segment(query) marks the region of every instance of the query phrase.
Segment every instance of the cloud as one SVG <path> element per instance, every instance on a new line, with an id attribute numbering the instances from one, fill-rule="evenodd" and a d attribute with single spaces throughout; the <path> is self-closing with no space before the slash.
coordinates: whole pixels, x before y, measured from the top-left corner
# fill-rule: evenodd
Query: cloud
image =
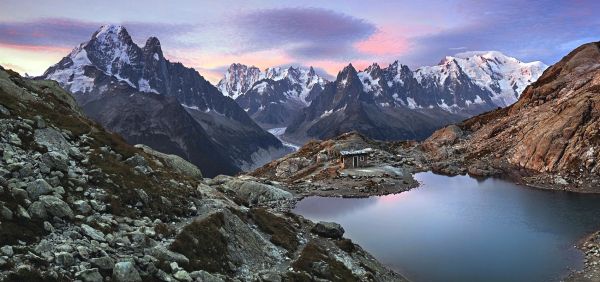
<path id="1" fill-rule="evenodd" d="M 250 51 L 283 48 L 293 56 L 300 58 L 350 58 L 357 55 L 357 50 L 352 45 L 368 38 L 377 31 L 377 26 L 365 20 L 329 10 L 314 8 L 282 8 L 280 9 L 264 9 L 240 15 L 234 22 L 234 26 L 237 30 L 238 35 L 243 44 L 242 51 Z"/>
<path id="2" fill-rule="evenodd" d="M 95 31 L 101 26 L 105 24 L 115 24 L 113 23 L 82 21 L 59 18 L 48 18 L 25 22 L 14 21 L 12 22 L 0 22 L 0 44 L 7 46 L 20 46 L 26 48 L 34 48 L 37 46 L 44 46 L 48 48 L 68 47 L 71 48 L 82 42 L 88 40 Z M 156 36 L 162 39 L 170 40 L 181 34 L 192 30 L 192 25 L 181 25 L 134 22 L 117 23 L 124 25 L 132 36 L 138 42 L 144 43 L 146 38 L 150 36 Z"/>

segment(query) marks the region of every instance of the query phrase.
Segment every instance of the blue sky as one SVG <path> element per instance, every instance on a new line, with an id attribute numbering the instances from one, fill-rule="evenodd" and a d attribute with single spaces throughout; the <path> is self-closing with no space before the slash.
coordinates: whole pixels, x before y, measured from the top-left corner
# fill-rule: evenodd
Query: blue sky
<path id="1" fill-rule="evenodd" d="M 413 67 L 435 64 L 445 56 L 464 51 L 483 50 L 497 50 L 525 61 L 540 60 L 550 65 L 582 43 L 600 40 L 600 1 L 480 1 L 464 0 L 442 1 L 160 1 L 55 1 L 3 0 L 0 4 L 0 65 L 37 76 L 49 66 L 57 62 L 79 43 L 88 40 L 92 33 L 103 24 L 123 24 L 137 43 L 142 45 L 148 36 L 158 36 L 168 59 L 196 68 L 211 81 L 216 81 L 230 63 L 239 62 L 263 68 L 280 65 L 311 65 L 330 75 L 335 75 L 339 69 L 351 62 L 360 69 L 374 62 L 386 65 L 396 60 Z"/>

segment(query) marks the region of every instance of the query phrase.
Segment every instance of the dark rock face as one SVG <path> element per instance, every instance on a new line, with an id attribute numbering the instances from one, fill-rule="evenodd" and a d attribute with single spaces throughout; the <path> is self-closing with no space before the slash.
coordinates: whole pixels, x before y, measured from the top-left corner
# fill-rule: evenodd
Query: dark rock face
<path id="1" fill-rule="evenodd" d="M 121 128 L 113 128 L 108 124 L 103 124 L 120 133 L 131 141 L 140 141 L 146 145 L 164 148 L 173 153 L 185 158 L 197 156 L 214 147 L 228 148 L 220 151 L 225 156 L 215 161 L 229 164 L 219 165 L 215 173 L 230 173 L 259 165 L 271 159 L 267 156 L 270 152 L 277 155 L 286 152 L 279 140 L 262 129 L 231 99 L 224 96 L 195 70 L 184 66 L 180 63 L 172 63 L 164 58 L 159 40 L 154 37 L 149 38 L 142 48 L 136 45 L 123 26 L 103 26 L 93 34 L 91 40 L 81 44 L 57 64 L 49 68 L 41 78 L 56 80 L 65 89 L 71 91 L 84 110 L 96 109 L 91 115 L 98 118 L 99 103 L 109 103 L 115 110 L 109 111 L 112 115 L 102 113 L 102 122 L 115 121 L 123 117 L 125 110 L 151 114 L 143 109 L 134 109 L 128 105 L 109 101 L 113 99 L 123 103 L 129 101 L 120 97 L 138 93 L 171 97 L 185 108 L 199 125 L 209 134 L 190 136 L 187 132 L 166 130 L 174 134 L 187 134 L 147 138 L 141 137 L 134 127 L 119 124 Z M 173 116 L 184 118 L 185 120 L 168 119 L 171 123 L 155 118 L 166 118 L 167 115 L 154 115 L 151 123 L 165 126 L 183 123 L 182 128 L 191 127 L 188 115 L 180 113 L 183 108 L 164 105 L 173 111 Z M 174 145 L 173 140 L 198 139 L 200 144 L 214 143 L 210 146 L 184 144 Z M 146 101 L 157 104 L 167 100 L 150 99 Z M 147 106 L 142 103 L 133 103 L 141 107 Z M 199 146 L 205 147 L 205 150 L 195 150 Z M 142 119 L 135 124 L 141 125 Z M 189 159 L 200 166 L 199 162 Z"/>
<path id="2" fill-rule="evenodd" d="M 226 152 L 227 148 L 218 146 L 215 142 L 210 142 L 211 137 L 179 103 L 175 98 L 158 95 L 148 95 L 141 93 L 129 95 L 116 95 L 95 100 L 85 104 L 83 108 L 88 116 L 106 126 L 115 132 L 124 136 L 129 144 L 144 144 L 161 152 L 180 156 L 197 165 L 204 174 L 210 177 L 220 174 L 233 174 L 239 171 L 234 162 Z"/>

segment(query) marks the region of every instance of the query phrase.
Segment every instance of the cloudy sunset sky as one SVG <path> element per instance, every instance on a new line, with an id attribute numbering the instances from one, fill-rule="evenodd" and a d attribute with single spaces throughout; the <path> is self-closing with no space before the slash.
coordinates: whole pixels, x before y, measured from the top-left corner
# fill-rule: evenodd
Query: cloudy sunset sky
<path id="1" fill-rule="evenodd" d="M 554 63 L 576 46 L 586 42 L 600 40 L 600 1 L 509 1 L 478 1 L 464 0 L 442 1 L 186 1 L 57 1 L 1 0 L 0 5 L 0 64 L 20 72 L 38 75 L 65 56 L 79 43 L 89 40 L 93 32 L 104 24 L 123 24 L 137 44 L 143 45 L 147 37 L 157 35 L 167 58 L 195 68 L 213 82 L 217 81 L 230 63 L 238 62 L 263 68 L 281 65 L 312 65 L 323 73 L 333 75 L 350 62 L 361 69 L 374 62 L 386 65 L 396 60 L 413 67 L 436 64 L 443 56 L 471 50 L 497 50 L 525 61 L 540 60 L 548 64 Z"/>

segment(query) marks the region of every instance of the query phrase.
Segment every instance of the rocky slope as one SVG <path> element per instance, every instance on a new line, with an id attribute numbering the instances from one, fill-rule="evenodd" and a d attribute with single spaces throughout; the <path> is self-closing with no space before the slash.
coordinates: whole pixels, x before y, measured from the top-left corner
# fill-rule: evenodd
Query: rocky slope
<path id="1" fill-rule="evenodd" d="M 217 170 L 221 173 L 231 173 L 231 167 L 237 167 L 237 171 L 258 166 L 271 159 L 270 154 L 281 155 L 287 152 L 279 140 L 258 126 L 232 99 L 225 97 L 196 71 L 179 63 L 172 63 L 164 58 L 159 40 L 154 37 L 149 38 L 143 48 L 136 45 L 124 27 L 108 25 L 102 27 L 92 35 L 90 40 L 79 45 L 66 57 L 46 71 L 41 78 L 55 80 L 65 89 L 71 92 L 86 113 L 97 118 L 98 103 L 109 103 L 113 110 L 103 113 L 102 122 L 126 119 L 132 115 L 146 119 L 153 125 L 162 124 L 164 129 L 170 125 L 158 115 L 148 115 L 144 109 L 117 102 L 128 102 L 121 96 L 142 93 L 146 95 L 160 95 L 173 98 L 183 106 L 178 108 L 163 103 L 166 99 L 161 100 L 149 98 L 144 101 L 154 104 L 164 104 L 160 107 L 172 109 L 171 116 L 185 118 L 178 121 L 188 127 L 193 127 L 180 109 L 185 109 L 210 136 L 200 134 L 192 137 L 205 144 L 212 143 L 211 147 L 226 148 L 218 151 L 223 157 L 215 159 L 226 170 Z M 127 127 L 122 126 L 112 128 L 111 124 L 103 123 L 110 129 L 118 132 L 129 140 L 151 141 L 151 146 L 159 146 L 190 160 L 201 166 L 206 164 L 187 157 L 202 154 L 194 145 L 185 141 L 187 137 L 180 134 L 166 136 L 148 131 L 143 133 L 151 138 L 138 139 L 139 131 L 126 131 Z M 144 106 L 140 96 L 128 99 L 139 101 L 135 105 Z M 174 134 L 183 132 L 162 130 Z M 172 117 L 169 122 L 176 122 Z"/>
<path id="2" fill-rule="evenodd" d="M 223 78 L 217 86 L 224 95 L 232 97 L 252 118 L 264 128 L 269 129 L 273 128 L 286 127 L 289 122 L 321 92 L 326 81 L 316 73 L 312 67 L 305 69 L 298 67 L 281 68 L 277 67 L 267 69 L 263 72 L 253 66 L 249 67 L 241 64 L 232 64 Z"/>
<path id="3" fill-rule="evenodd" d="M 289 139 L 317 138 L 322 139 L 331 138 L 345 132 L 356 130 L 372 138 L 385 140 L 408 139 L 424 139 L 441 126 L 487 111 L 512 104 L 524 88 L 539 77 L 546 66 L 540 62 L 523 63 L 497 51 L 464 53 L 446 57 L 437 66 L 420 68 L 414 71 L 396 61 L 383 69 L 375 63 L 359 73 L 351 64 L 338 74 L 336 81 L 327 84 L 322 94 L 318 97 L 289 125 L 286 135 Z"/>
<path id="4" fill-rule="evenodd" d="M 159 153 L 147 147 L 136 148 L 129 145 L 120 137 L 85 117 L 71 96 L 52 81 L 29 80 L 0 67 L 0 224 L 0 281 L 211 281 L 311 281 L 320 280 L 345 281 L 404 281 L 402 277 L 388 270 L 362 249 L 343 237 L 343 228 L 333 223 L 314 223 L 287 212 L 294 195 L 284 190 L 283 184 L 264 181 L 248 176 L 235 178 L 222 176 L 211 179 L 202 179 L 198 169 L 177 156 Z"/>
<path id="5" fill-rule="evenodd" d="M 423 147 L 434 163 L 434 167 L 441 171 L 450 173 L 467 172 L 477 175 L 484 175 L 514 173 L 523 181 L 537 186 L 587 192 L 597 192 L 600 185 L 600 98 L 600 43 L 590 43 L 577 48 L 544 72 L 537 82 L 526 88 L 517 102 L 509 107 L 483 114 L 437 132 L 424 142 Z"/>

